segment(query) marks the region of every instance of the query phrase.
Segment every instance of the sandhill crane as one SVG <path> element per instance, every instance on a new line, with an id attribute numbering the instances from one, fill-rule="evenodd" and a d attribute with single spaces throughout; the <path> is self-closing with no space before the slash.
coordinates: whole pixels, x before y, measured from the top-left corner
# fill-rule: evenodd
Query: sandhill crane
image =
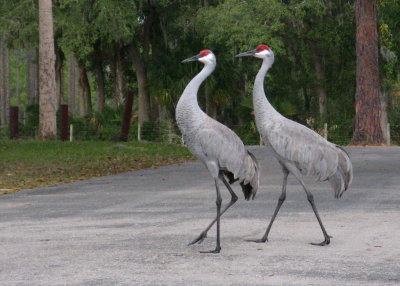
<path id="1" fill-rule="evenodd" d="M 253 90 L 253 102 L 257 127 L 266 145 L 270 146 L 274 155 L 277 159 L 282 167 L 284 175 L 282 189 L 275 211 L 264 235 L 261 239 L 252 241 L 259 242 L 264 242 L 268 240 L 268 235 L 277 214 L 286 197 L 286 190 L 287 178 L 290 172 L 295 176 L 302 186 L 307 195 L 307 199 L 311 205 L 325 238 L 324 242 L 311 244 L 315 245 L 326 245 L 330 243 L 330 237 L 327 233 L 322 223 L 315 205 L 312 193 L 308 190 L 302 179 L 303 176 L 313 176 L 320 181 L 324 181 L 328 180 L 331 184 L 337 198 L 341 197 L 344 191 L 346 191 L 351 183 L 353 176 L 353 171 L 352 164 L 348 155 L 344 149 L 328 141 L 312 130 L 298 123 L 284 117 L 274 109 L 265 95 L 263 83 L 266 74 L 274 62 L 274 53 L 267 45 L 259 45 L 256 49 L 236 55 L 236 57 L 251 56 L 262 59 L 263 63 L 256 77 Z"/>
<path id="2" fill-rule="evenodd" d="M 201 110 L 198 104 L 197 97 L 198 90 L 201 84 L 214 70 L 216 66 L 216 56 L 209 50 L 202 50 L 199 54 L 190 58 L 183 60 L 182 62 L 198 61 L 204 64 L 204 68 L 189 83 L 183 92 L 178 102 L 176 109 L 176 119 L 185 141 L 189 149 L 206 167 L 214 179 L 217 197 L 216 201 L 217 209 L 217 216 L 205 230 L 195 239 L 189 244 L 200 243 L 206 238 L 208 231 L 216 221 L 217 223 L 217 233 L 216 246 L 215 250 L 205 251 L 205 253 L 219 253 L 221 249 L 220 242 L 220 216 L 239 199 L 229 185 L 236 181 L 239 181 L 243 191 L 246 200 L 255 196 L 259 185 L 259 169 L 257 160 L 250 152 L 245 149 L 244 145 L 240 139 L 234 132 L 224 125 L 213 119 Z M 222 181 L 231 195 L 231 200 L 221 212 L 222 197 L 221 197 L 218 183 L 218 179 Z"/>

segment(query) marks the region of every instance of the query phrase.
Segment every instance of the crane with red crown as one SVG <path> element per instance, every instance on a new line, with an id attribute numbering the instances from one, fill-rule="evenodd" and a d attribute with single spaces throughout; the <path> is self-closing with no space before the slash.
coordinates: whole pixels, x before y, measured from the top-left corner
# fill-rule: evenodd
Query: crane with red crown
<path id="1" fill-rule="evenodd" d="M 269 146 L 282 168 L 284 175 L 281 194 L 279 200 L 272 218 L 263 237 L 255 242 L 266 242 L 272 225 L 277 214 L 286 197 L 286 190 L 287 178 L 290 172 L 300 182 L 306 194 L 321 228 L 325 239 L 320 243 L 311 243 L 315 245 L 326 245 L 330 243 L 330 237 L 327 233 L 323 225 L 315 205 L 313 196 L 306 186 L 302 178 L 305 176 L 313 176 L 319 181 L 329 181 L 334 191 L 336 199 L 341 197 L 351 184 L 353 177 L 353 171 L 352 164 L 348 155 L 344 149 L 328 141 L 324 138 L 314 131 L 296 122 L 286 118 L 276 111 L 267 98 L 264 91 L 264 79 L 267 72 L 271 67 L 274 62 L 274 54 L 270 47 L 266 45 L 259 45 L 253 50 L 236 55 L 235 57 L 252 56 L 263 60 L 262 65 L 256 77 L 253 90 L 253 103 L 257 128 L 262 137 L 265 144 Z"/>
<path id="2" fill-rule="evenodd" d="M 216 66 L 216 56 L 209 50 L 202 50 L 199 54 L 184 60 L 182 62 L 198 61 L 204 64 L 203 68 L 189 83 L 184 90 L 178 102 L 176 109 L 176 118 L 178 126 L 181 131 L 185 142 L 191 152 L 195 156 L 204 164 L 214 180 L 217 197 L 216 201 L 217 209 L 217 216 L 201 234 L 189 244 L 200 243 L 206 238 L 208 230 L 217 222 L 217 231 L 216 246 L 215 250 L 205 251 L 209 253 L 219 253 L 221 249 L 220 242 L 220 218 L 225 211 L 236 202 L 238 198 L 230 186 L 237 180 L 240 184 L 246 200 L 255 196 L 259 185 L 259 168 L 258 163 L 253 154 L 246 150 L 244 144 L 236 134 L 230 129 L 224 125 L 208 116 L 198 105 L 197 95 L 199 88 L 202 83 L 214 70 Z M 231 194 L 231 200 L 221 212 L 222 199 L 219 188 L 219 180 L 223 183 Z"/>

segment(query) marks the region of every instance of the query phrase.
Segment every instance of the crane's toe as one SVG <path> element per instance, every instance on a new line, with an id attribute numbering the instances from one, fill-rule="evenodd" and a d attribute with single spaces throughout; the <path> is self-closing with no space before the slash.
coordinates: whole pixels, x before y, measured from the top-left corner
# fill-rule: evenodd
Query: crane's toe
<path id="1" fill-rule="evenodd" d="M 187 246 L 192 245 L 196 243 L 201 244 L 207 236 L 207 232 L 202 232 L 198 237 L 188 244 L 189 245 Z"/>
<path id="2" fill-rule="evenodd" d="M 221 247 L 216 247 L 216 249 L 215 250 L 205 251 L 200 251 L 200 253 L 210 253 L 215 254 L 220 253 Z"/>
<path id="3" fill-rule="evenodd" d="M 266 238 L 265 239 L 263 238 L 259 239 L 248 239 L 244 241 L 251 242 L 260 243 L 264 243 L 269 240 Z"/>
<path id="4" fill-rule="evenodd" d="M 322 246 L 329 245 L 330 243 L 330 239 L 328 236 L 323 242 L 319 243 L 310 243 L 311 245 Z"/>

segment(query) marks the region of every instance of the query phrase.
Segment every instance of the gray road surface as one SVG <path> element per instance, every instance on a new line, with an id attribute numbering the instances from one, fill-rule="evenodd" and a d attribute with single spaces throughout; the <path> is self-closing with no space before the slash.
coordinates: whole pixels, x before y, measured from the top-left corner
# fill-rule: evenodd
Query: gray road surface
<path id="1" fill-rule="evenodd" d="M 234 187 L 241 199 L 222 218 L 222 254 L 200 254 L 198 250 L 209 250 L 215 248 L 215 228 L 211 229 L 208 238 L 200 245 L 188 247 L 187 243 L 197 236 L 215 215 L 215 193 L 212 180 L 199 162 L 195 162 L 110 176 L 54 187 L 26 191 L 0 197 L 0 285 L 400 285 L 400 148 L 347 148 L 354 164 L 355 178 L 352 186 L 339 201 L 335 199 L 328 183 L 316 183 L 309 180 L 320 214 L 329 234 L 333 236 L 330 245 L 325 247 L 313 246 L 307 243 L 323 241 L 323 236 L 302 189 L 293 177 L 289 177 L 287 198 L 270 234 L 268 244 L 247 243 L 245 239 L 261 237 L 272 214 L 280 193 L 282 175 L 277 163 L 265 148 L 251 147 L 262 166 L 261 187 L 254 201 L 245 201 L 239 187 Z M 229 195 L 225 195 L 223 204 L 227 202 Z"/>

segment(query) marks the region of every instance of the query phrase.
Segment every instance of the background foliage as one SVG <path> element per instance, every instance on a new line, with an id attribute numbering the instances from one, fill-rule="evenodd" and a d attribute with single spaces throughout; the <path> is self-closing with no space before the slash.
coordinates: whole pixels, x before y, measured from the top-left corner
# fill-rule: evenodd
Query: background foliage
<path id="1" fill-rule="evenodd" d="M 181 60 L 197 53 L 202 49 L 209 48 L 217 55 L 218 65 L 216 72 L 210 77 L 200 91 L 199 100 L 202 106 L 219 120 L 232 127 L 244 138 L 256 139 L 251 131 L 254 127 L 251 99 L 251 87 L 260 62 L 249 59 L 235 59 L 234 54 L 251 49 L 261 43 L 269 45 L 275 52 L 275 63 L 267 78 L 266 90 L 271 103 L 284 115 L 319 130 L 326 121 L 330 129 L 330 139 L 340 143 L 346 143 L 345 137 L 350 139 L 354 124 L 355 58 L 355 34 L 354 1 L 344 0 L 271 0 L 262 1 L 246 0 L 204 0 L 200 1 L 180 0 L 54 0 L 53 4 L 55 27 L 55 41 L 65 59 L 71 53 L 84 65 L 88 72 L 93 102 L 97 100 L 96 62 L 102 58 L 101 68 L 105 74 L 107 106 L 104 110 L 83 115 L 72 114 L 77 131 L 87 132 L 87 136 L 81 139 L 112 139 L 118 136 L 123 107 L 114 106 L 116 74 L 113 70 L 117 50 L 124 61 L 123 69 L 127 88 L 133 89 L 135 94 L 133 123 L 135 128 L 138 115 L 138 85 L 135 66 L 132 61 L 130 47 L 137 47 L 147 74 L 146 88 L 149 92 L 153 122 L 173 122 L 175 105 L 186 84 L 201 67 L 195 64 L 188 65 L 180 64 Z M 36 109 L 27 102 L 24 87 L 19 95 L 15 94 L 15 66 L 19 63 L 21 71 L 20 82 L 26 82 L 24 52 L 38 46 L 38 5 L 36 0 L 7 1 L 0 0 L 0 33 L 7 42 L 10 53 L 10 80 L 12 104 L 18 103 L 26 113 L 22 129 L 25 134 L 32 134 L 37 121 L 35 115 Z M 400 116 L 398 99 L 400 95 L 399 64 L 400 44 L 400 3 L 396 0 L 382 0 L 378 2 L 381 64 L 383 88 L 389 99 L 389 114 L 393 135 L 400 134 Z M 326 115 L 321 114 L 318 105 L 318 86 L 322 87 L 327 94 Z M 64 61 L 63 76 L 66 83 L 70 80 L 67 75 L 68 63 Z M 320 61 L 323 68 L 322 78 L 316 71 L 316 61 Z M 132 128 L 131 135 L 135 136 L 136 129 Z M 63 87 L 67 93 L 67 83 Z"/>

